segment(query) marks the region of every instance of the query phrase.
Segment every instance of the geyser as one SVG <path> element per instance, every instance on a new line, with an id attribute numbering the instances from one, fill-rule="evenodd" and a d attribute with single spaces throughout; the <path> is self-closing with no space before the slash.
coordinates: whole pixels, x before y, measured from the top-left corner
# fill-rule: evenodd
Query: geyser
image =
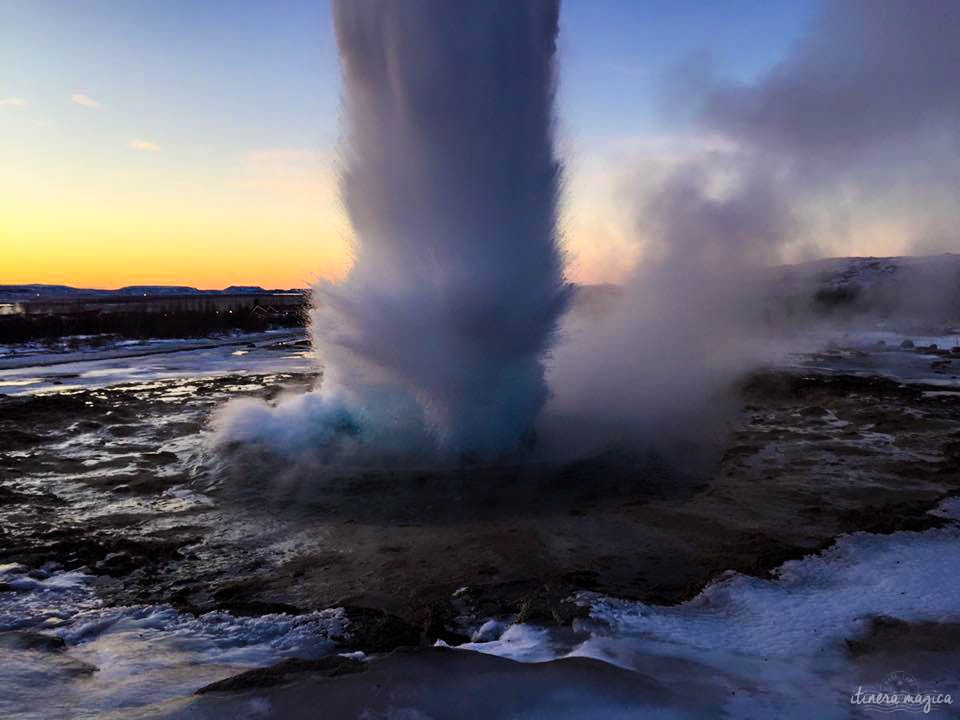
<path id="1" fill-rule="evenodd" d="M 561 169 L 553 143 L 556 45 L 559 5 L 555 0 L 480 0 L 465 2 L 442 0 L 334 0 L 333 7 L 344 77 L 345 133 L 342 155 L 341 193 L 356 236 L 355 263 L 344 283 L 319 285 L 313 318 L 316 348 L 325 368 L 320 393 L 325 405 L 362 408 L 364 417 L 375 424 L 383 397 L 408 398 L 440 454 L 451 456 L 488 458 L 513 451 L 524 443 L 547 396 L 543 358 L 568 300 L 557 236 L 557 205 Z M 397 408 L 407 415 L 410 403 L 390 400 L 387 423 L 397 428 L 414 420 L 394 416 Z"/>
<path id="2" fill-rule="evenodd" d="M 324 368 L 321 384 L 315 391 L 270 406 L 253 399 L 231 403 L 215 417 L 218 440 L 261 443 L 304 460 L 335 465 L 441 462 L 502 457 L 525 446 L 548 395 L 543 359 L 570 298 L 558 245 L 557 208 L 561 169 L 554 148 L 555 63 L 559 8 L 557 0 L 402 0 L 334 0 L 333 9 L 344 79 L 345 126 L 341 155 L 341 193 L 356 239 L 354 266 L 342 284 L 322 283 L 315 288 L 316 308 L 312 313 L 315 348 Z"/>

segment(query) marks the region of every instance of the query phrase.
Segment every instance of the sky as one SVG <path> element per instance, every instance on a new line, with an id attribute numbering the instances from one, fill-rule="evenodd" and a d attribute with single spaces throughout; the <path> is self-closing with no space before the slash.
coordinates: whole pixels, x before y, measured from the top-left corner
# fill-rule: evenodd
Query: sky
<path id="1" fill-rule="evenodd" d="M 150 283 L 221 287 L 233 284 L 272 287 L 305 286 L 320 277 L 341 277 L 349 267 L 350 229 L 338 202 L 336 171 L 340 94 L 339 67 L 330 9 L 326 0 L 232 0 L 228 2 L 181 0 L 0 0 L 0 283 L 52 283 L 105 287 Z M 710 76 L 748 84 L 764 77 L 788 56 L 806 34 L 819 6 L 809 0 L 732 0 L 722 3 L 687 0 L 564 0 L 561 17 L 558 147 L 567 169 L 562 224 L 572 280 L 618 281 L 642 252 L 621 194 L 622 178 L 640 168 L 651 177 L 692 154 L 709 151 L 717 140 L 709 132 L 684 120 L 668 90 L 687 68 L 708 68 Z"/>

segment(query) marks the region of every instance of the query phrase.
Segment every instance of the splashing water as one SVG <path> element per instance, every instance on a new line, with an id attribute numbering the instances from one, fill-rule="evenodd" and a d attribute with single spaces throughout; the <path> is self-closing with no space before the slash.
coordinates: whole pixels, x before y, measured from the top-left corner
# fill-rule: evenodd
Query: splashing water
<path id="1" fill-rule="evenodd" d="M 554 65 L 559 8 L 555 0 L 456 2 L 425 0 L 386 3 L 375 0 L 335 0 L 333 7 L 345 81 L 346 132 L 341 192 L 358 240 L 355 264 L 345 282 L 317 287 L 318 306 L 313 315 L 315 338 L 325 375 L 320 393 L 325 407 L 350 407 L 369 418 L 382 397 L 408 397 L 419 410 L 400 419 L 389 409 L 387 424 L 421 421 L 441 452 L 461 457 L 492 457 L 521 447 L 548 395 L 542 359 L 569 297 L 557 240 L 556 217 L 560 169 L 553 146 Z M 392 399 L 392 409 L 409 405 Z"/>

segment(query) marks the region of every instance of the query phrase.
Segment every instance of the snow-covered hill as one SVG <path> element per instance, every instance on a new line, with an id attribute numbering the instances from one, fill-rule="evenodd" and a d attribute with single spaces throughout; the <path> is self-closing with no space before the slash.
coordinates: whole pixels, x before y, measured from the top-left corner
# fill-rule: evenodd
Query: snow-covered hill
<path id="1" fill-rule="evenodd" d="M 945 254 L 936 256 L 866 257 L 833 258 L 775 268 L 771 295 L 776 301 L 793 310 L 808 309 L 818 313 L 869 313 L 919 316 L 934 320 L 960 320 L 960 255 Z"/>

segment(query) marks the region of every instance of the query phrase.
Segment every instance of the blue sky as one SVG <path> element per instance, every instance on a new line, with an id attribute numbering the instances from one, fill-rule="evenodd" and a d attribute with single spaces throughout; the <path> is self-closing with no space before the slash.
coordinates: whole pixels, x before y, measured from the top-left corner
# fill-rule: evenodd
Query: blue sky
<path id="1" fill-rule="evenodd" d="M 689 61 L 706 59 L 716 73 L 740 80 L 751 80 L 776 64 L 805 30 L 815 10 L 814 3 L 803 0 L 730 0 L 726 2 L 706 2 L 699 0 L 568 0 L 562 5 L 561 74 L 562 82 L 561 115 L 572 131 L 581 136 L 631 135 L 640 132 L 664 132 L 670 128 L 663 123 L 664 86 L 672 73 Z"/>
<path id="2" fill-rule="evenodd" d="M 339 71 L 330 8 L 324 0 L 231 0 L 227 2 L 185 0 L 1 0 L 0 13 L 0 129 L 7 145 L 0 186 L 8 194 L 28 184 L 34 194 L 22 203 L 24 208 L 39 206 L 58 187 L 87 186 L 88 203 L 102 203 L 107 214 L 111 191 L 130 199 L 129 212 L 142 205 L 145 212 L 161 215 L 185 208 L 197 215 L 200 194 L 209 194 L 209 214 L 234 204 L 248 207 L 252 199 L 220 187 L 249 181 L 250 157 L 264 159 L 264 152 L 280 150 L 287 154 L 268 156 L 271 177 L 291 171 L 301 180 L 314 152 L 319 166 L 334 150 L 338 131 Z M 748 81 L 773 66 L 805 30 L 816 8 L 809 0 L 730 0 L 722 3 L 690 0 L 565 0 L 562 6 L 560 124 L 562 138 L 583 156 L 622 138 L 655 137 L 678 132 L 662 111 L 664 87 L 672 71 L 694 57 L 707 58 L 712 72 Z M 56 229 L 35 235 L 30 228 L 34 218 L 23 208 L 19 221 L 4 228 L 26 270 L 14 274 L 19 281 L 35 275 L 28 260 Z M 109 252 L 117 240 L 91 220 L 87 241 L 92 252 Z M 195 185 L 191 196 L 158 201 L 171 187 Z M 151 197 L 133 198 L 133 185 L 150 186 Z M 308 226 L 294 243 L 304 247 L 317 226 Z M 223 280 L 254 281 L 253 273 L 239 272 Z M 152 235 L 162 246 L 165 236 L 155 231 Z M 579 163 L 571 162 L 571 173 L 580 173 Z"/>
<path id="3" fill-rule="evenodd" d="M 328 3 L 321 0 L 232 0 L 225 2 L 178 0 L 6 0 L 0 7 L 0 25 L 5 28 L 0 60 L 3 95 L 37 97 L 37 103 L 52 105 L 80 89 L 112 106 L 118 123 L 150 117 L 147 131 L 175 143 L 253 144 L 326 145 L 335 140 L 339 87 L 336 47 Z M 562 116 L 572 129 L 591 136 L 657 129 L 657 107 L 664 75 L 696 54 L 707 53 L 719 72 L 748 80 L 776 63 L 806 27 L 815 7 L 809 0 L 732 0 L 720 3 L 697 0 L 566 0 L 562 7 Z"/>

